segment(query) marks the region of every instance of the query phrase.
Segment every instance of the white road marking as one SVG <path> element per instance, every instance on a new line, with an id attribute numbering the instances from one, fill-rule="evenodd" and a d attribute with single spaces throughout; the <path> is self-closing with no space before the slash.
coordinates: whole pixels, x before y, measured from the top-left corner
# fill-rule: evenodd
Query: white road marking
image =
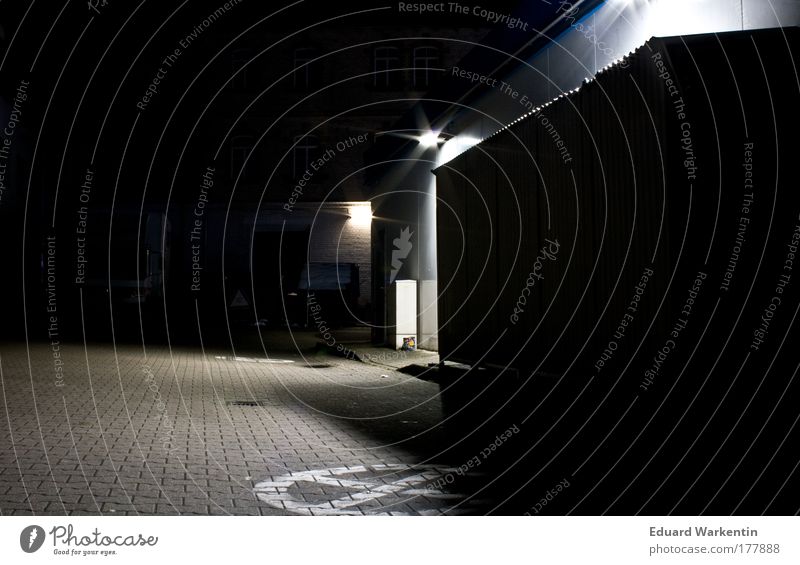
<path id="1" fill-rule="evenodd" d="M 373 508 L 357 508 L 389 495 L 411 499 L 421 496 L 431 499 L 462 499 L 462 495 L 443 492 L 423 485 L 450 473 L 456 472 L 455 468 L 433 465 L 418 466 L 403 464 L 377 464 L 368 466 L 339 467 L 289 473 L 274 479 L 260 482 L 255 485 L 254 492 L 260 500 L 277 509 L 287 509 L 302 515 L 386 515 L 390 512 L 394 515 L 409 513 L 392 511 L 391 506 L 377 510 Z M 296 484 L 301 491 L 300 483 L 311 483 L 344 489 L 348 492 L 338 497 L 318 502 L 307 502 L 296 497 L 290 490 Z M 446 512 L 447 508 L 419 511 L 421 515 L 434 515 Z M 371 477 L 363 479 L 343 477 L 352 474 L 373 473 Z M 391 477 L 407 471 L 414 471 L 414 475 Z"/>
<path id="2" fill-rule="evenodd" d="M 294 363 L 294 360 L 278 359 L 266 359 L 254 358 L 235 356 L 230 358 L 226 356 L 215 356 L 215 359 L 222 360 L 229 360 L 239 362 L 257 363 L 272 364 L 285 364 Z"/>

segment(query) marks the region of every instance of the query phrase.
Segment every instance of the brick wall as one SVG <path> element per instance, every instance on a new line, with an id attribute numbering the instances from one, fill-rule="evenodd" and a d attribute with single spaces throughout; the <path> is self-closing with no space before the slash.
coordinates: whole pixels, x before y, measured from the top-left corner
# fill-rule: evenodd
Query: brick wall
<path id="1" fill-rule="evenodd" d="M 370 302 L 371 294 L 371 281 L 370 277 L 371 265 L 371 230 L 369 225 L 364 226 L 355 224 L 350 220 L 346 209 L 327 209 L 323 208 L 315 218 L 311 215 L 308 221 L 313 222 L 310 237 L 309 261 L 313 262 L 346 263 L 355 263 L 359 269 L 360 297 L 362 302 Z"/>

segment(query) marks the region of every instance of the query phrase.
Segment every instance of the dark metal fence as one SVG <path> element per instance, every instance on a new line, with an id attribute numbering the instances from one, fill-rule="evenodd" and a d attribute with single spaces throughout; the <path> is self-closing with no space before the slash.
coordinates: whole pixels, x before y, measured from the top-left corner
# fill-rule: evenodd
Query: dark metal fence
<path id="1" fill-rule="evenodd" d="M 707 365 L 757 351 L 755 341 L 761 315 L 776 295 L 783 301 L 768 330 L 776 339 L 761 346 L 778 347 L 797 305 L 797 281 L 782 293 L 776 290 L 786 263 L 800 208 L 796 177 L 799 88 L 796 64 L 798 28 L 652 39 L 620 64 L 599 73 L 595 79 L 497 133 L 436 170 L 438 206 L 439 345 L 442 358 L 472 364 L 492 364 L 563 374 L 597 375 L 614 371 L 647 386 L 690 362 Z M 698 342 L 709 355 L 695 356 Z"/>

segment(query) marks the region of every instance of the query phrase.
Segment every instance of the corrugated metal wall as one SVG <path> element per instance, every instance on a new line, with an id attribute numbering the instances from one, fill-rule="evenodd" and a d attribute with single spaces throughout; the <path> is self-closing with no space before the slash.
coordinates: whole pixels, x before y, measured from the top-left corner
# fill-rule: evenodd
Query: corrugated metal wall
<path id="1" fill-rule="evenodd" d="M 698 339 L 744 352 L 752 341 L 754 319 L 772 294 L 790 233 L 800 211 L 800 200 L 793 176 L 798 90 L 791 52 L 796 52 L 797 28 L 651 40 L 627 59 L 627 68 L 611 67 L 576 92 L 563 96 L 486 140 L 437 169 L 440 350 L 442 358 L 474 364 L 489 363 L 562 374 L 568 367 L 587 375 L 634 365 L 627 378 L 637 380 L 669 338 L 687 359 Z M 742 214 L 743 144 L 753 142 L 758 154 L 758 190 L 745 242 L 729 289 L 721 289 Z M 690 315 L 681 315 L 699 271 L 707 275 Z M 667 69 L 678 93 L 672 94 L 662 75 Z M 695 158 L 693 165 L 686 162 L 688 138 Z M 683 318 L 686 322 L 673 340 L 669 335 Z M 628 308 L 635 296 L 641 296 L 634 310 Z"/>

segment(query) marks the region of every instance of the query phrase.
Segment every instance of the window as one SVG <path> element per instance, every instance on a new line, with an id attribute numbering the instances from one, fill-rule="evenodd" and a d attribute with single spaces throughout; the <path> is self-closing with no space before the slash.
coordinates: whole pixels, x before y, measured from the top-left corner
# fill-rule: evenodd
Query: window
<path id="1" fill-rule="evenodd" d="M 294 138 L 295 145 L 293 152 L 293 174 L 295 178 L 301 178 L 310 167 L 311 162 L 318 157 L 320 148 L 319 141 L 315 136 L 298 136 Z"/>
<path id="2" fill-rule="evenodd" d="M 430 84 L 434 71 L 440 64 L 439 48 L 431 46 L 422 46 L 414 48 L 413 53 L 413 85 L 417 88 L 427 88 Z"/>
<path id="3" fill-rule="evenodd" d="M 248 88 L 248 75 L 252 64 L 245 66 L 252 58 L 252 54 L 249 49 L 240 49 L 233 52 L 231 56 L 231 76 L 235 75 L 230 84 L 235 88 L 239 88 L 243 89 Z"/>
<path id="4" fill-rule="evenodd" d="M 251 136 L 238 136 L 231 139 L 230 154 L 230 177 L 234 180 L 241 175 L 241 180 L 247 181 L 249 178 L 248 172 L 253 170 L 253 163 L 254 155 L 250 156 L 247 169 L 243 172 L 242 169 L 253 147 L 253 141 Z"/>
<path id="5" fill-rule="evenodd" d="M 316 64 L 308 64 L 315 58 L 316 52 L 314 48 L 299 48 L 294 50 L 294 60 L 293 86 L 296 88 L 309 88 L 314 84 L 317 72 Z"/>
<path id="6" fill-rule="evenodd" d="M 399 67 L 398 47 L 378 47 L 374 49 L 373 82 L 374 86 L 380 88 L 390 88 L 397 87 L 400 82 L 400 74 L 397 70 Z"/>

